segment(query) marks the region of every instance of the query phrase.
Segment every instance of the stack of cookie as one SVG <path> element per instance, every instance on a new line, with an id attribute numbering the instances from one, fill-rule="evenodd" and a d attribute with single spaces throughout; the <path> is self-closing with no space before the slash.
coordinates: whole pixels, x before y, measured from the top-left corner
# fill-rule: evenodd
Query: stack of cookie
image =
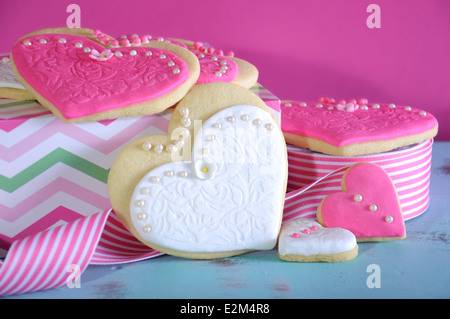
<path id="1" fill-rule="evenodd" d="M 320 98 L 317 102 L 282 101 L 281 112 L 281 123 L 287 146 L 289 162 L 288 194 L 285 205 L 285 219 L 287 228 L 299 218 L 313 218 L 318 220 L 323 227 L 341 227 L 350 231 L 355 235 L 358 242 L 367 241 L 381 241 L 406 238 L 406 232 L 403 221 L 421 215 L 428 208 L 432 142 L 439 128 L 435 117 L 422 109 L 394 104 L 371 103 L 366 99 L 336 102 L 334 98 Z M 289 260 L 301 260 L 307 257 L 291 252 L 300 250 L 293 243 L 292 236 L 283 236 L 283 250 L 290 249 L 290 252 L 284 252 L 282 258 Z"/>

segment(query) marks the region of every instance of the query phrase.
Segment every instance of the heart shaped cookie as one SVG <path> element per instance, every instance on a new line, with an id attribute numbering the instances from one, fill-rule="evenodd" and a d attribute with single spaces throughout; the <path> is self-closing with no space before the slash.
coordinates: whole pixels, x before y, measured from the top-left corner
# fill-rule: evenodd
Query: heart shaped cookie
<path id="1" fill-rule="evenodd" d="M 325 228 L 314 220 L 306 218 L 296 218 L 287 221 L 283 224 L 280 233 L 278 244 L 278 255 L 282 260 L 301 262 L 315 262 L 319 261 L 332 262 L 337 262 L 346 261 L 355 258 L 358 253 L 358 248 L 356 239 L 352 232 L 342 228 Z"/>
<path id="2" fill-rule="evenodd" d="M 180 102 L 174 110 L 169 126 L 168 135 L 154 135 L 134 141 L 119 154 L 111 169 L 108 182 L 110 198 L 114 209 L 124 224 L 139 240 L 158 251 L 189 258 L 216 258 L 235 255 L 251 250 L 271 249 L 275 246 L 281 222 L 287 176 L 287 159 L 284 138 L 278 125 L 263 101 L 253 93 L 238 85 L 221 82 L 196 85 Z"/>
<path id="3" fill-rule="evenodd" d="M 317 219 L 324 227 L 339 227 L 344 228 L 350 231 L 356 236 L 358 241 L 382 241 L 387 240 L 402 239 L 406 237 L 405 227 L 402 213 L 396 189 L 387 173 L 378 165 L 371 163 L 359 163 L 349 167 L 346 171 L 342 179 L 342 191 L 334 193 L 325 197 L 319 206 L 317 212 Z"/>
<path id="4" fill-rule="evenodd" d="M 95 121 L 105 119 L 150 114 L 162 111 L 178 102 L 197 81 L 199 73 L 199 63 L 195 56 L 188 50 L 173 44 L 156 42 L 150 46 L 107 49 L 101 44 L 86 37 L 74 34 L 52 33 L 38 33 L 21 38 L 14 46 L 11 53 L 14 70 L 19 80 L 36 98 L 44 106 L 48 108 L 58 117 L 67 122 Z"/>
<path id="5" fill-rule="evenodd" d="M 335 99 L 322 98 L 317 102 L 282 101 L 281 106 L 281 117 L 282 129 L 287 143 L 296 146 L 328 154 L 340 156 L 355 156 L 379 153 L 392 150 L 400 147 L 422 142 L 435 136 L 438 130 L 438 124 L 436 118 L 423 110 L 408 106 L 389 104 L 368 103 L 367 99 L 335 102 Z"/>
<path id="6" fill-rule="evenodd" d="M 258 69 L 249 62 L 239 58 L 234 57 L 234 53 L 230 51 L 225 54 L 222 50 L 218 50 L 202 42 L 195 42 L 188 40 L 156 36 L 135 34 L 131 35 L 123 35 L 118 39 L 114 39 L 110 41 L 110 37 L 96 30 L 97 41 L 110 43 L 110 47 L 115 48 L 119 47 L 140 46 L 144 46 L 156 42 L 169 42 L 181 46 L 190 50 L 197 56 L 200 66 L 200 74 L 196 84 L 202 84 L 216 82 L 228 82 L 240 85 L 247 88 L 253 87 L 257 82 L 259 74 Z"/>

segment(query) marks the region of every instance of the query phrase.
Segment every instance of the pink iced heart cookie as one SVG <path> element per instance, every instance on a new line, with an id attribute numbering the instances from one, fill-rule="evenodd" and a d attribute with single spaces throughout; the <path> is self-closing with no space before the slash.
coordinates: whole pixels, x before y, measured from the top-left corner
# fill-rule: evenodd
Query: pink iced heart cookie
<path id="1" fill-rule="evenodd" d="M 200 74 L 196 84 L 202 84 L 216 82 L 228 82 L 237 84 L 247 88 L 250 88 L 256 84 L 258 77 L 258 72 L 257 68 L 247 61 L 234 57 L 234 52 L 229 51 L 225 54 L 222 50 L 218 50 L 202 42 L 194 42 L 189 40 L 168 38 L 168 37 L 135 34 L 131 35 L 123 35 L 119 38 L 110 40 L 108 36 L 97 30 L 93 32 L 95 33 L 99 42 L 106 44 L 113 48 L 124 47 L 146 46 L 155 42 L 169 42 L 188 49 L 197 56 L 200 66 Z"/>
<path id="2" fill-rule="evenodd" d="M 355 258 L 358 253 L 358 248 L 356 239 L 353 233 L 343 228 L 325 228 L 314 220 L 306 218 L 296 218 L 287 221 L 283 224 L 280 233 L 278 244 L 278 255 L 282 260 L 301 262 L 316 262 L 320 261 L 331 262 L 337 262 L 346 261 Z"/>
<path id="3" fill-rule="evenodd" d="M 398 198 L 396 189 L 388 175 L 382 168 L 375 164 L 369 163 L 358 163 L 348 168 L 342 179 L 342 187 L 343 191 L 339 191 L 326 197 L 319 206 L 317 212 L 317 219 L 324 227 L 341 227 L 349 230 L 357 237 L 358 241 L 378 241 L 400 239 L 406 238 L 406 234 L 403 217 Z"/>
<path id="4" fill-rule="evenodd" d="M 389 104 L 368 103 L 367 99 L 344 101 L 337 102 L 333 99 L 327 98 L 320 98 L 318 102 L 283 101 L 281 105 L 282 129 L 287 143 L 327 154 L 342 156 L 353 156 L 380 153 L 404 146 L 422 142 L 435 136 L 438 130 L 438 124 L 436 118 L 431 114 L 423 110 L 408 106 Z"/>
<path id="5" fill-rule="evenodd" d="M 101 44 L 90 39 L 79 35 L 55 33 L 56 34 L 36 34 L 24 37 L 17 42 L 12 49 L 13 68 L 22 84 L 30 90 L 41 104 L 49 109 L 58 117 L 67 122 L 90 121 L 148 114 L 159 112 L 173 105 L 180 100 L 195 83 L 199 73 L 199 66 L 196 57 L 188 50 L 176 45 L 156 42 L 153 47 L 134 47 L 107 49 Z"/>

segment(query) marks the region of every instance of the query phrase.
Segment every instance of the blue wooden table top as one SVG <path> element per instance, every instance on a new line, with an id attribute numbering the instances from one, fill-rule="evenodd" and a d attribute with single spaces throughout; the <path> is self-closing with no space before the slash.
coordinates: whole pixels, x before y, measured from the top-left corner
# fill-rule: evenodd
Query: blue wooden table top
<path id="1" fill-rule="evenodd" d="M 256 298 L 260 299 L 325 298 L 450 298 L 450 142 L 435 142 L 433 148 L 430 199 L 430 206 L 424 214 L 406 222 L 407 238 L 399 241 L 372 243 L 359 243 L 359 255 L 353 260 L 341 263 L 296 263 L 283 261 L 278 258 L 276 250 L 255 252 L 233 257 L 215 260 L 189 260 L 166 255 L 134 263 L 111 266 L 99 266 L 91 265 L 81 274 L 79 288 L 64 287 L 40 292 L 7 297 L 11 299 L 59 298 L 70 299 L 127 298 L 210 299 L 241 299 Z"/>

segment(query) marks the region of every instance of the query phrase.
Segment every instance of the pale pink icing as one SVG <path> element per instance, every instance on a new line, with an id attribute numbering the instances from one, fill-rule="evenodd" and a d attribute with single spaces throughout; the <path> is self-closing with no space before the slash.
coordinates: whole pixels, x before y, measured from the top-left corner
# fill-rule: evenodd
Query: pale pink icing
<path id="1" fill-rule="evenodd" d="M 90 53 L 83 50 L 87 47 L 102 52 L 105 48 L 101 45 L 89 39 L 75 35 L 61 34 L 45 34 L 28 37 L 17 42 L 12 49 L 12 56 L 19 72 L 26 81 L 47 100 L 58 109 L 65 118 L 73 119 L 148 101 L 169 93 L 187 80 L 189 73 L 188 67 L 182 59 L 171 52 L 154 48 L 134 47 L 111 49 L 114 54 L 117 50 L 122 53 L 122 57 L 114 56 L 106 61 L 97 61 L 89 57 Z M 30 41 L 32 45 L 24 45 L 24 41 Z M 60 39 L 65 39 L 66 43 L 57 42 Z M 81 48 L 74 45 L 81 42 Z M 39 43 L 42 38 L 47 43 Z M 150 51 L 152 55 L 145 55 Z M 130 52 L 137 54 L 130 56 Z"/>
<path id="2" fill-rule="evenodd" d="M 282 131 L 322 140 L 329 144 L 339 147 L 351 144 L 379 140 L 388 140 L 402 136 L 419 134 L 432 129 L 437 125 L 437 119 L 431 114 L 420 115 L 421 110 L 398 105 L 394 107 L 387 104 L 379 104 L 380 108 L 373 108 L 373 104 L 359 105 L 353 108 L 344 108 L 338 109 L 337 104 L 348 105 L 344 100 L 335 105 L 334 99 L 327 99 L 321 98 L 319 102 L 307 103 L 296 101 L 282 102 L 281 119 Z M 368 102 L 365 98 L 357 102 Z M 358 103 L 353 100 L 348 103 Z"/>
<path id="3" fill-rule="evenodd" d="M 219 55 L 211 53 L 196 51 L 198 50 L 192 50 L 193 53 L 196 54 L 200 64 L 200 75 L 197 81 L 198 84 L 201 84 L 215 82 L 231 82 L 237 77 L 238 73 L 238 66 L 236 62 L 224 56 Z"/>
<path id="4" fill-rule="evenodd" d="M 334 193 L 323 200 L 319 213 L 326 227 L 339 227 L 344 228 L 352 232 L 357 238 L 372 237 L 403 237 L 405 234 L 404 222 L 395 187 L 386 172 L 380 167 L 372 163 L 360 163 L 349 168 L 343 178 L 346 190 Z M 362 196 L 362 201 L 357 201 L 353 198 L 357 194 Z M 368 208 L 373 204 L 377 205 L 376 211 L 372 211 Z M 386 219 L 392 217 L 392 222 L 387 222 Z"/>

